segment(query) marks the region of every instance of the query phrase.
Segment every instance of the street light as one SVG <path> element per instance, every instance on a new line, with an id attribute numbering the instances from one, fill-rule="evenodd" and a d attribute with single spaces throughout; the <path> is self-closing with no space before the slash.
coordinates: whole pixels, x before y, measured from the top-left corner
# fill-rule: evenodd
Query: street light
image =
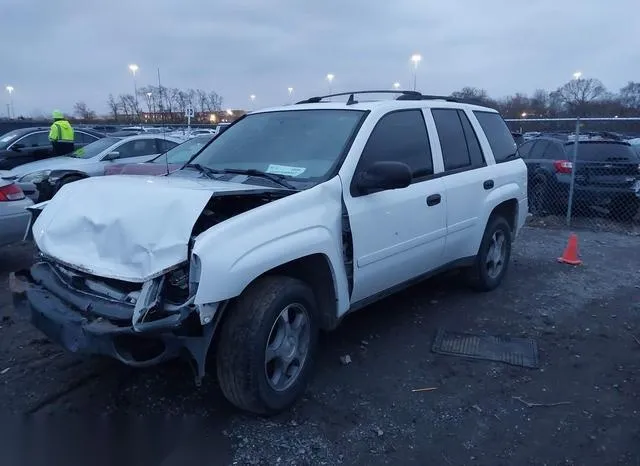
<path id="1" fill-rule="evenodd" d="M 394 82 L 393 84 L 393 88 L 396 90 L 400 88 L 400 83 L 398 82 Z"/>
<path id="2" fill-rule="evenodd" d="M 329 73 L 329 74 L 326 75 L 326 78 L 329 84 L 329 94 L 333 93 L 332 92 L 332 82 L 335 77 L 334 74 Z"/>
<path id="3" fill-rule="evenodd" d="M 413 73 L 413 89 L 415 92 L 416 88 L 417 74 L 417 70 L 418 66 L 422 59 L 421 55 L 419 54 L 413 54 L 410 59 L 413 64 L 414 68 Z"/>
<path id="4" fill-rule="evenodd" d="M 582 76 L 582 72 L 580 71 L 578 71 L 573 73 L 573 77 L 575 80 L 579 80 Z"/>
<path id="5" fill-rule="evenodd" d="M 136 64 L 130 64 L 128 67 L 130 71 L 131 71 L 133 75 L 134 91 L 135 111 L 137 112 L 139 117 L 137 91 L 136 74 L 139 69 L 138 65 Z"/>
<path id="6" fill-rule="evenodd" d="M 523 119 L 527 117 L 527 113 L 525 112 L 524 111 L 521 115 L 521 116 Z"/>
<path id="7" fill-rule="evenodd" d="M 254 104 L 256 97 L 256 95 L 255 94 L 251 94 L 250 97 L 252 109 L 256 108 L 255 107 Z"/>
<path id="8" fill-rule="evenodd" d="M 13 117 L 15 117 L 14 107 L 12 94 L 14 90 L 14 86 L 8 85 L 7 84 L 6 89 L 9 94 L 10 100 L 10 104 L 8 104 L 7 108 L 8 118 L 11 119 L 13 113 Z"/>
<path id="9" fill-rule="evenodd" d="M 289 87 L 287 88 L 289 97 L 289 102 L 291 103 L 292 98 L 292 94 L 294 90 L 293 87 Z"/>

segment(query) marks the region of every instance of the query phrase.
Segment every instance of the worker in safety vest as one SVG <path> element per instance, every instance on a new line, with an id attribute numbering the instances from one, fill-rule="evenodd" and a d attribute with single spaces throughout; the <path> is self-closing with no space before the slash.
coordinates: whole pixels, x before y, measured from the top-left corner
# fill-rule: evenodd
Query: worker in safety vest
<path id="1" fill-rule="evenodd" d="M 53 153 L 57 156 L 69 154 L 74 151 L 74 131 L 71 125 L 64 117 L 61 111 L 57 110 L 52 111 L 53 123 L 50 128 L 49 139 L 51 141 L 53 148 Z"/>

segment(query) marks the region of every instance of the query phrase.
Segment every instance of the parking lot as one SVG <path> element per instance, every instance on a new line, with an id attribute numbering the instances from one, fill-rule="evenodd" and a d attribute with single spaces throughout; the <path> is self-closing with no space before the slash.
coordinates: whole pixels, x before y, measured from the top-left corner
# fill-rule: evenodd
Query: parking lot
<path id="1" fill-rule="evenodd" d="M 598 464 L 640 464 L 639 392 L 640 350 L 640 258 L 637 235 L 600 232 L 578 232 L 584 266 L 572 267 L 555 262 L 567 242 L 567 230 L 527 226 L 515 244 L 510 273 L 498 291 L 479 295 L 467 290 L 456 274 L 435 278 L 350 316 L 335 333 L 323 336 L 316 375 L 305 398 L 289 412 L 267 420 L 239 414 L 225 402 L 211 376 L 197 389 L 188 366 L 177 363 L 150 370 L 133 370 L 107 360 L 82 360 L 58 349 L 13 311 L 7 280 L 9 272 L 29 265 L 34 255 L 29 244 L 0 248 L 0 408 L 5 415 L 80 414 L 86 419 L 103 414 L 167 416 L 181 423 L 185 416 L 199 420 L 197 433 L 151 445 L 156 454 L 152 464 L 189 464 L 190 458 L 210 458 L 209 464 Z M 437 328 L 461 332 L 536 338 L 540 351 L 540 369 L 528 369 L 502 364 L 433 354 L 430 349 Z M 69 452 L 79 450 L 69 437 Z M 352 363 L 343 364 L 347 354 Z"/>

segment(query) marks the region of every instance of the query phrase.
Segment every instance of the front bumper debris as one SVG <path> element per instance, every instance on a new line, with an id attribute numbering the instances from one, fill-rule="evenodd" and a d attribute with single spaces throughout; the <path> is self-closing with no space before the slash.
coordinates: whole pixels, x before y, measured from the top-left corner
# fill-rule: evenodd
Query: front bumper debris
<path id="1" fill-rule="evenodd" d="M 153 313 L 160 300 L 159 296 L 163 281 L 162 277 L 144 287 L 136 303 L 127 303 L 89 293 L 70 287 L 51 263 L 44 261 L 33 265 L 30 270 L 18 272 L 10 275 L 10 286 L 16 311 L 28 314 L 33 325 L 53 341 L 71 352 L 80 354 L 109 356 L 131 367 L 149 367 L 178 357 L 185 353 L 193 358 L 197 367 L 196 383 L 200 382 L 205 372 L 206 355 L 218 319 L 210 324 L 202 326 L 191 300 L 181 306 L 174 306 L 171 312 L 163 312 L 150 319 L 149 313 Z"/>

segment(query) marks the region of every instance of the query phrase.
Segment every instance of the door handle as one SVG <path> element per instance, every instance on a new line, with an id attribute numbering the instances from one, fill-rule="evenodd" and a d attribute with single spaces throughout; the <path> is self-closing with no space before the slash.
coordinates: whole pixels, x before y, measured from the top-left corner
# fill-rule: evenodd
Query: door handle
<path id="1" fill-rule="evenodd" d="M 439 204 L 441 201 L 441 195 L 439 194 L 434 194 L 427 197 L 426 202 L 428 206 L 433 206 Z"/>
<path id="2" fill-rule="evenodd" d="M 493 188 L 494 186 L 494 181 L 492 180 L 486 180 L 485 182 L 484 180 L 483 186 L 485 190 L 489 190 Z"/>

